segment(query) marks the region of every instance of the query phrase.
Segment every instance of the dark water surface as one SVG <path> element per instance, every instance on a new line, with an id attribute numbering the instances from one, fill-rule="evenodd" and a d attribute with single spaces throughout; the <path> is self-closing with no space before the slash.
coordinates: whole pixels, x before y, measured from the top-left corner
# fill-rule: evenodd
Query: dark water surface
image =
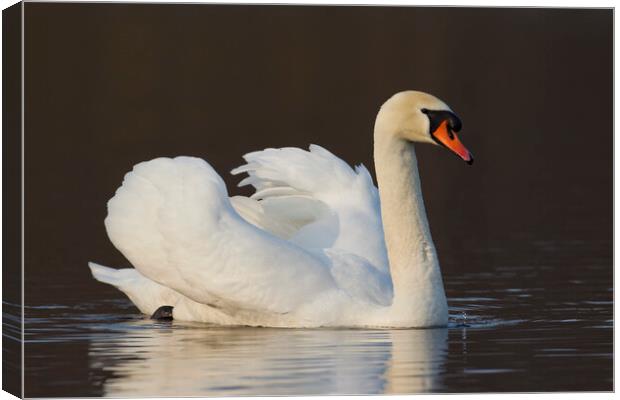
<path id="1" fill-rule="evenodd" d="M 492 247 L 473 251 L 467 257 L 472 262 L 492 256 L 496 263 L 483 272 L 445 275 L 451 318 L 448 329 L 397 330 L 229 328 L 179 322 L 154 322 L 137 313 L 129 301 L 117 295 L 115 299 L 92 301 L 86 291 L 67 290 L 68 300 L 84 295 L 84 301 L 73 306 L 59 305 L 30 306 L 26 310 L 26 395 L 31 396 L 124 396 L 370 394 L 445 392 L 612 390 L 613 296 L 611 271 L 607 257 L 608 243 L 576 240 L 559 242 L 539 240 L 528 243 L 531 259 L 554 258 L 554 262 L 525 264 L 513 262 L 506 248 Z M 574 254 L 589 254 L 588 258 L 580 259 Z"/>

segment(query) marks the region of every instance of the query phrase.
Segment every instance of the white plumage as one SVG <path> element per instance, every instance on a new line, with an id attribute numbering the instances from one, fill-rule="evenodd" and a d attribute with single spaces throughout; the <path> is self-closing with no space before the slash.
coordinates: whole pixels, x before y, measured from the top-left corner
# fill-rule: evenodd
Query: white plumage
<path id="1" fill-rule="evenodd" d="M 413 238 L 421 243 L 412 243 L 412 252 L 390 251 L 389 234 L 398 235 L 402 227 L 390 226 L 396 220 L 381 221 L 386 210 L 366 168 L 361 165 L 354 168 L 320 146 L 311 145 L 308 151 L 297 148 L 266 149 L 244 155 L 246 164 L 233 170 L 232 174 L 248 174 L 239 185 L 252 185 L 256 192 L 250 197 L 229 197 L 223 180 L 205 160 L 191 157 L 160 158 L 138 164 L 125 177 L 123 183 L 109 203 L 105 226 L 112 242 L 136 268 L 117 270 L 90 263 L 93 276 L 124 291 L 143 313 L 151 314 L 161 305 L 174 306 L 174 318 L 220 324 L 291 327 L 296 326 L 420 326 L 443 325 L 447 322 L 447 309 L 438 265 L 426 223 L 416 166 L 392 173 L 380 167 L 389 162 L 377 149 L 395 147 L 400 161 L 390 164 L 397 167 L 414 154 L 410 141 L 418 137 L 402 137 L 400 132 L 388 132 L 394 123 L 381 124 L 379 116 L 375 130 L 375 160 L 378 176 L 387 171 L 388 178 L 380 182 L 381 198 L 409 202 L 415 206 L 400 208 L 400 225 L 415 222 Z M 419 92 L 404 92 L 387 101 L 380 113 L 394 112 L 407 104 L 417 111 L 421 107 L 448 107 L 433 97 Z M 416 119 L 412 123 L 419 133 L 429 128 L 424 119 Z M 399 188 L 403 183 L 399 174 L 410 180 L 409 187 Z M 413 192 L 416 198 L 402 199 Z M 410 276 L 407 283 L 397 282 Z"/>

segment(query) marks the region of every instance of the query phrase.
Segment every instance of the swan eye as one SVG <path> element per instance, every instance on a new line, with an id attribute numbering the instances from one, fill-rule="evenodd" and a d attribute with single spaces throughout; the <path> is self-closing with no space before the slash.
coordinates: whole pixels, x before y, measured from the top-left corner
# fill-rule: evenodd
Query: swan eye
<path id="1" fill-rule="evenodd" d="M 424 108 L 423 107 L 420 111 L 425 114 L 428 114 L 428 109 Z"/>

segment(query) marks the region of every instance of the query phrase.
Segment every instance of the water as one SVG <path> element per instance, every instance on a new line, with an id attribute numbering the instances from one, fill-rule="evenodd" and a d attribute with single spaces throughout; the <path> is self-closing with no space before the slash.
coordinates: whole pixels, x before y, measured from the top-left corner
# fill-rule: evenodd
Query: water
<path id="1" fill-rule="evenodd" d="M 609 254 L 610 242 L 603 240 L 530 240 L 518 240 L 523 248 L 516 252 L 514 242 L 508 247 L 492 243 L 484 248 L 469 248 L 465 253 L 445 251 L 444 278 L 449 299 L 451 320 L 448 329 L 401 329 L 397 330 L 337 329 L 272 329 L 239 327 L 231 328 L 179 322 L 155 322 L 141 315 L 121 294 L 109 289 L 93 301 L 85 291 L 66 290 L 66 304 L 31 305 L 26 308 L 26 396 L 177 396 L 348 394 L 394 394 L 451 392 L 556 391 L 608 391 L 613 389 L 613 301 L 612 272 Z M 458 270 L 455 259 L 465 260 L 478 268 Z M 31 298 L 43 300 L 46 293 L 38 292 Z"/>

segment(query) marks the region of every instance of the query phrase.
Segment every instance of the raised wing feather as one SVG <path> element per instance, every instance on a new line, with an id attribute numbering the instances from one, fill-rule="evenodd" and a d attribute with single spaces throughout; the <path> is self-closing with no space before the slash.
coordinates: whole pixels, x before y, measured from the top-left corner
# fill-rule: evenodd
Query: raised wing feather
<path id="1" fill-rule="evenodd" d="M 323 261 L 298 246 L 262 230 L 244 220 L 234 210 L 221 177 L 204 160 L 190 157 L 178 157 L 173 159 L 161 158 L 139 164 L 126 176 L 122 185 L 108 204 L 108 215 L 105 222 L 110 240 L 144 276 L 172 289 L 195 301 L 213 306 L 231 313 L 239 309 L 276 313 L 287 313 L 322 292 L 334 288 L 335 284 L 328 268 Z"/>
<path id="2" fill-rule="evenodd" d="M 240 186 L 251 184 L 257 191 L 250 197 L 261 204 L 266 218 L 279 218 L 297 230 L 290 238 L 292 242 L 309 249 L 333 249 L 365 258 L 378 270 L 387 274 L 389 270 L 380 212 L 379 195 L 366 168 L 362 165 L 352 168 L 342 160 L 320 146 L 311 145 L 308 151 L 297 148 L 270 149 L 249 153 L 244 156 L 246 164 L 232 170 L 233 174 L 247 173 L 247 177 L 241 181 Z"/>

